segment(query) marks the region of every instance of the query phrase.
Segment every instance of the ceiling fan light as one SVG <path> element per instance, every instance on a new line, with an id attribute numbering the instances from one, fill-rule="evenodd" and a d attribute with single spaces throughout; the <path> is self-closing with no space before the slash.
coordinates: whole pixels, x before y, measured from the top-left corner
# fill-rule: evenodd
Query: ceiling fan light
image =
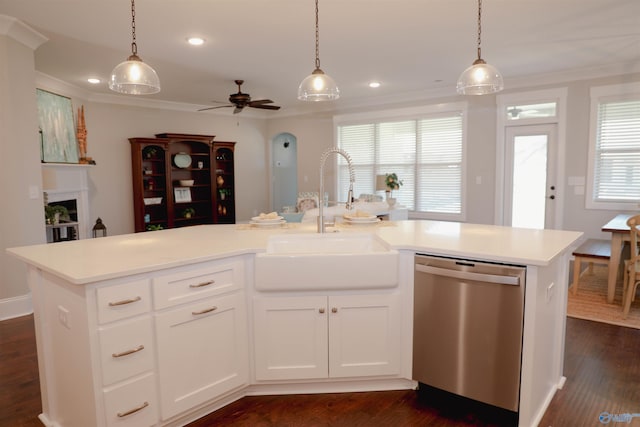
<path id="1" fill-rule="evenodd" d="M 457 93 L 464 95 L 484 95 L 498 92 L 504 89 L 504 84 L 502 76 L 496 68 L 479 58 L 468 68 L 461 74 L 457 82 Z"/>
<path id="2" fill-rule="evenodd" d="M 308 76 L 302 81 L 298 89 L 298 99 L 305 101 L 330 101 L 338 99 L 340 95 L 339 89 L 333 79 L 328 75 L 324 73 L 321 69 L 317 68 Z"/>
<path id="3" fill-rule="evenodd" d="M 144 95 L 158 93 L 160 90 L 160 84 L 158 76 L 155 70 L 144 62 L 136 55 L 131 55 L 127 60 L 119 64 L 113 69 L 108 85 L 111 90 L 120 93 L 134 95 Z"/>

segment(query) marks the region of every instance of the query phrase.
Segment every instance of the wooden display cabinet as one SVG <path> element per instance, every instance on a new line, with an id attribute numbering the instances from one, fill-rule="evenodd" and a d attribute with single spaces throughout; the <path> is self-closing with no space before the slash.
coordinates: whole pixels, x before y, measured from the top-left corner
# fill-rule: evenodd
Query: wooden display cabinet
<path id="1" fill-rule="evenodd" d="M 203 224 L 235 223 L 234 150 L 235 142 L 214 142 L 214 135 L 202 135 L 163 133 L 156 134 L 156 138 L 130 138 L 131 147 L 135 227 L 136 232 Z"/>
<path id="2" fill-rule="evenodd" d="M 235 195 L 234 172 L 234 142 L 214 142 L 213 147 L 213 152 L 215 164 L 216 209 L 214 214 L 216 218 L 216 223 L 235 223 Z"/>

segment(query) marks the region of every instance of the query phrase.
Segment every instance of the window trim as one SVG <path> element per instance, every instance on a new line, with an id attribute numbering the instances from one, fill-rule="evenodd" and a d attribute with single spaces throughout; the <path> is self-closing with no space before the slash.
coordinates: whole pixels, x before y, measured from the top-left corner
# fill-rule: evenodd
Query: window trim
<path id="1" fill-rule="evenodd" d="M 621 202 L 607 202 L 594 200 L 594 187 L 595 171 L 596 149 L 596 141 L 598 130 L 598 107 L 600 103 L 609 101 L 636 100 L 640 100 L 640 83 L 629 83 L 592 87 L 590 90 L 590 104 L 589 137 L 588 164 L 585 200 L 585 208 L 599 210 L 633 211 L 637 210 L 639 205 L 637 201 Z"/>
<path id="2" fill-rule="evenodd" d="M 334 147 L 338 145 L 338 127 L 367 124 L 374 124 L 406 120 L 418 120 L 441 114 L 459 113 L 462 119 L 462 135 L 461 188 L 461 208 L 459 214 L 452 214 L 410 211 L 408 216 L 412 219 L 423 219 L 457 221 L 466 221 L 467 203 L 467 192 L 468 188 L 467 175 L 468 102 L 463 101 L 393 109 L 389 109 L 358 113 L 337 115 L 333 117 L 334 137 Z M 334 167 L 334 192 L 338 192 L 338 168 Z"/>

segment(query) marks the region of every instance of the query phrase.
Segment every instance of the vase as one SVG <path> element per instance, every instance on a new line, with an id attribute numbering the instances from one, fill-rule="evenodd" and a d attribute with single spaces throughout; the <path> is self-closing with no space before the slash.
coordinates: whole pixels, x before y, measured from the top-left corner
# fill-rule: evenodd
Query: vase
<path id="1" fill-rule="evenodd" d="M 394 207 L 396 203 L 396 199 L 394 198 L 389 197 L 388 199 L 387 197 L 387 204 L 388 204 L 390 208 L 392 208 Z"/>

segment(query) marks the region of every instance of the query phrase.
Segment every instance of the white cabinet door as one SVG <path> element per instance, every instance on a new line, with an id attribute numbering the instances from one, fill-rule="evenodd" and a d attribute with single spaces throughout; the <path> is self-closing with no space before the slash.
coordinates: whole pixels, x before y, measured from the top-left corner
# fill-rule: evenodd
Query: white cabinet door
<path id="1" fill-rule="evenodd" d="M 254 320 L 256 380 L 280 380 L 326 378 L 328 374 L 327 347 L 327 298 L 323 296 L 306 296 L 302 297 L 255 297 L 254 302 Z"/>
<path id="2" fill-rule="evenodd" d="M 397 294 L 377 294 L 373 295 L 343 296 L 329 296 L 329 377 L 358 377 L 365 376 L 398 375 L 400 371 L 401 347 L 401 324 L 400 299 Z"/>
<path id="3" fill-rule="evenodd" d="M 372 295 L 341 296 L 255 297 L 254 304 L 255 359 L 257 380 L 291 380 L 327 378 L 400 375 L 401 354 L 401 319 L 399 294 L 376 294 Z"/>
<path id="4" fill-rule="evenodd" d="M 156 314 L 156 325 L 161 403 L 161 418 L 165 420 L 215 398 L 235 388 L 246 385 L 248 381 L 248 338 L 244 292 L 239 292 L 229 295 L 211 298 L 164 312 Z"/>

